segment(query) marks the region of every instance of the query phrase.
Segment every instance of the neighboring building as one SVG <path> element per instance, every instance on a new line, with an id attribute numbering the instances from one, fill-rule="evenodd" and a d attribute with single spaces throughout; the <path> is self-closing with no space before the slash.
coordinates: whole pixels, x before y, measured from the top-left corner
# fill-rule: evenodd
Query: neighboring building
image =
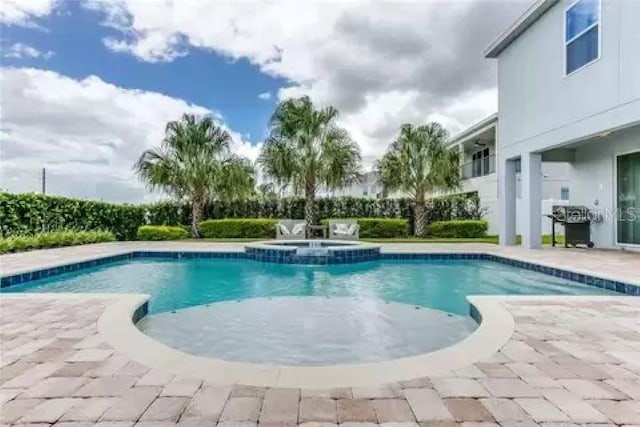
<path id="1" fill-rule="evenodd" d="M 541 234 L 542 162 L 562 161 L 571 163 L 571 203 L 586 206 L 599 212 L 603 220 L 592 225 L 592 239 L 598 247 L 640 247 L 640 1 L 560 0 L 539 0 L 487 49 L 486 57 L 498 59 L 499 120 L 497 129 L 499 145 L 496 166 L 498 173 L 500 232 L 501 244 L 515 244 L 516 228 L 516 178 L 518 162 L 521 166 L 523 245 L 530 248 L 539 247 Z"/>
<path id="2" fill-rule="evenodd" d="M 347 187 L 333 191 L 325 191 L 326 195 L 340 197 L 345 196 L 369 198 L 382 198 L 382 186 L 379 182 L 379 174 L 375 171 L 371 171 L 363 174 L 361 181 L 354 183 Z"/>
<path id="3" fill-rule="evenodd" d="M 484 217 L 489 223 L 488 234 L 498 234 L 499 230 L 498 199 L 498 180 L 496 170 L 496 155 L 497 151 L 496 138 L 496 131 L 498 124 L 498 115 L 494 114 L 460 133 L 449 140 L 449 146 L 453 149 L 457 148 L 460 152 L 462 183 L 461 193 L 477 192 L 480 200 L 480 204 L 484 212 Z M 570 198 L 570 187 L 569 183 L 570 165 L 565 163 L 544 163 L 542 169 L 542 198 L 546 207 L 555 204 L 566 203 Z M 547 218 L 541 218 L 541 223 L 545 233 L 550 233 L 551 221 Z M 519 173 L 516 177 L 516 187 L 520 199 L 520 178 Z M 520 234 L 522 225 L 518 224 L 517 230 Z"/>

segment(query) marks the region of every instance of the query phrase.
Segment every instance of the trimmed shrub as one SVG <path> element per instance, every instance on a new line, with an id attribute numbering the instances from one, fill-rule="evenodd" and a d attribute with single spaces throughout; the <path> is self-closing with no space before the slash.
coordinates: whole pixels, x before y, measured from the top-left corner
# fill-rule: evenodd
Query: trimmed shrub
<path id="1" fill-rule="evenodd" d="M 254 218 L 234 218 L 232 219 L 224 219 L 206 220 L 199 223 L 199 229 L 203 237 L 208 238 L 275 238 L 275 226 L 278 221 L 274 219 Z"/>
<path id="2" fill-rule="evenodd" d="M 437 221 L 432 223 L 427 226 L 427 235 L 430 237 L 445 238 L 473 238 L 486 236 L 488 228 L 488 222 L 485 220 L 453 220 L 449 221 Z"/>
<path id="3" fill-rule="evenodd" d="M 395 218 L 359 218 L 357 220 L 359 225 L 361 238 L 398 238 L 407 237 L 409 232 L 409 222 L 407 219 Z"/>
<path id="4" fill-rule="evenodd" d="M 397 218 L 355 218 L 359 226 L 359 238 L 400 238 L 407 237 L 409 233 L 409 222 L 407 219 Z M 328 224 L 329 220 L 330 219 L 322 220 L 322 224 Z"/>
<path id="5" fill-rule="evenodd" d="M 0 193 L 0 232 L 2 236 L 28 235 L 59 230 L 107 230 L 112 232 L 118 240 L 134 240 L 139 227 L 147 224 L 168 225 L 190 225 L 190 208 L 183 203 L 167 201 L 149 205 L 129 205 L 42 195 L 33 193 L 27 194 Z M 410 199 L 374 199 L 346 197 L 316 199 L 316 211 L 319 219 L 328 218 L 395 218 L 408 220 L 410 234 L 413 230 L 414 202 Z M 285 198 L 278 200 L 243 200 L 228 202 L 216 201 L 205 205 L 204 219 L 241 218 L 304 218 L 304 198 Z M 480 219 L 482 214 L 477 193 L 468 193 L 431 199 L 427 201 L 427 222 L 468 219 Z"/>
<path id="6" fill-rule="evenodd" d="M 130 240 L 135 238 L 138 226 L 145 224 L 146 207 L 67 198 L 42 195 L 33 193 L 21 194 L 0 193 L 0 225 L 2 236 L 20 235 L 20 236 L 59 231 L 74 230 L 104 230 L 112 232 L 118 240 Z"/>
<path id="7" fill-rule="evenodd" d="M 184 204 L 178 203 L 174 201 L 165 201 L 163 202 L 158 202 L 154 204 L 146 206 L 146 224 L 175 226 L 176 225 L 190 225 L 190 216 L 191 210 L 189 206 Z"/>
<path id="8" fill-rule="evenodd" d="M 185 227 L 181 226 L 151 225 L 139 226 L 136 236 L 137 240 L 162 241 L 163 240 L 177 240 L 189 238 L 189 232 Z"/>
<path id="9" fill-rule="evenodd" d="M 114 241 L 115 237 L 112 232 L 104 231 L 59 231 L 57 232 L 45 233 L 29 236 L 11 236 L 4 238 L 0 238 L 0 253 L 18 252 L 39 249 L 76 245 Z"/>

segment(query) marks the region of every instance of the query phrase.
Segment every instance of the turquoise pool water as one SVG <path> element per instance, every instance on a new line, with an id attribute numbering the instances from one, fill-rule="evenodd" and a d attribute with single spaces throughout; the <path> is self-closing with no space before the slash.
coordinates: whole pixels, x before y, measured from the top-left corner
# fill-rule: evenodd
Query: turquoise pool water
<path id="1" fill-rule="evenodd" d="M 244 300 L 249 298 L 286 296 L 351 297 L 395 302 L 436 309 L 460 315 L 468 315 L 467 294 L 487 295 L 566 294 L 571 295 L 594 294 L 612 294 L 613 292 L 490 261 L 470 260 L 419 261 L 405 260 L 389 260 L 350 264 L 316 266 L 264 263 L 238 259 L 137 259 L 124 261 L 2 289 L 2 292 L 95 292 L 146 293 L 151 295 L 149 313 L 158 313 L 222 301 Z"/>

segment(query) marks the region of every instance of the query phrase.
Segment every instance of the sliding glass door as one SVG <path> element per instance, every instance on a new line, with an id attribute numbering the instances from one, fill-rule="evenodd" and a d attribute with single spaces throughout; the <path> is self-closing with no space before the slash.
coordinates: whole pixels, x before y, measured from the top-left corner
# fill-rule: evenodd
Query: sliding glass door
<path id="1" fill-rule="evenodd" d="M 627 244 L 640 245 L 640 151 L 618 156 L 616 160 L 617 166 L 617 206 L 618 210 L 617 219 L 617 238 L 618 244 Z"/>

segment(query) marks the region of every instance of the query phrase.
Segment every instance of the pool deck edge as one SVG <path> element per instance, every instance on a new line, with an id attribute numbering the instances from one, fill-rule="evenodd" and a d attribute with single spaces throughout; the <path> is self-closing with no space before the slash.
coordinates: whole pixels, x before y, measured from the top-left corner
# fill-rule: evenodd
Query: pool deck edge
<path id="1" fill-rule="evenodd" d="M 456 344 L 425 354 L 379 362 L 355 364 L 342 364 L 327 366 L 291 366 L 235 362 L 193 355 L 170 347 L 146 335 L 135 326 L 132 320 L 135 312 L 149 299 L 148 295 L 119 295 L 116 301 L 108 306 L 98 321 L 98 329 L 109 344 L 135 361 L 153 368 L 160 368 L 177 375 L 195 377 L 216 383 L 271 387 L 316 388 L 363 386 L 407 380 L 414 378 L 442 374 L 471 364 L 489 356 L 499 350 L 509 339 L 513 333 L 515 325 L 512 316 L 500 303 L 502 297 L 469 297 L 470 302 L 481 315 L 482 320 L 478 328 L 466 338 Z"/>
<path id="2" fill-rule="evenodd" d="M 132 319 L 137 310 L 148 301 L 149 295 L 126 295 L 119 295 L 116 301 L 107 308 L 98 320 L 98 329 L 108 343 L 118 351 L 136 361 L 152 368 L 159 368 L 177 375 L 193 377 L 220 384 L 235 384 L 264 387 L 305 388 L 331 388 L 365 386 L 409 380 L 414 378 L 439 376 L 475 363 L 489 357 L 498 351 L 508 342 L 515 330 L 515 321 L 503 304 L 516 302 L 557 303 L 599 301 L 614 301 L 621 298 L 630 298 L 622 296 L 469 296 L 468 300 L 482 318 L 477 329 L 466 338 L 455 344 L 429 353 L 379 362 L 322 366 L 292 366 L 236 362 L 193 355 L 170 347 L 146 335 L 135 326 Z"/>

